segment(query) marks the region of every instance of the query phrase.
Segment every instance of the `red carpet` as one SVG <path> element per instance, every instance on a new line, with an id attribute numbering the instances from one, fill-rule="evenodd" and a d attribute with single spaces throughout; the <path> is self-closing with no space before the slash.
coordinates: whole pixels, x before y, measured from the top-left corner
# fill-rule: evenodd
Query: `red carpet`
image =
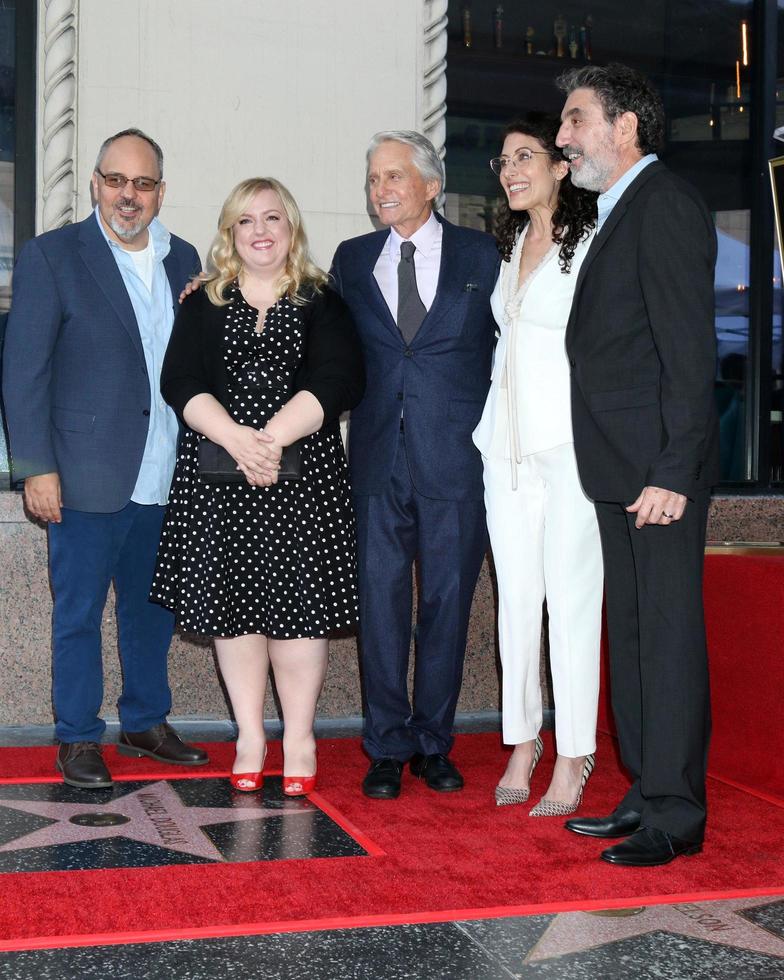
<path id="1" fill-rule="evenodd" d="M 704 598 L 710 670 L 713 726 L 709 758 L 709 773 L 716 778 L 763 796 L 772 796 L 784 806 L 784 730 L 781 701 L 784 690 L 784 556 L 779 549 L 730 549 L 705 555 Z M 608 678 L 605 635 L 602 669 L 602 689 L 599 708 L 599 731 L 614 733 Z"/>
<path id="2" fill-rule="evenodd" d="M 784 804 L 784 726 L 781 700 L 784 689 L 784 554 L 710 555 L 706 557 L 704 590 L 710 663 L 714 726 L 709 763 L 711 774 L 778 797 Z"/>
<path id="3" fill-rule="evenodd" d="M 318 801 L 374 843 L 377 856 L 91 871 L 0 874 L 0 949 L 110 941 L 121 941 L 406 921 L 423 921 L 705 899 L 751 894 L 784 894 L 784 807 L 711 779 L 709 787 L 710 821 L 705 853 L 660 869 L 638 870 L 615 868 L 597 860 L 603 843 L 567 834 L 559 820 L 530 820 L 524 807 L 495 808 L 491 792 L 505 759 L 497 734 L 458 736 L 453 755 L 467 779 L 463 793 L 437 795 L 406 774 L 403 793 L 397 801 L 368 801 L 358 789 L 367 764 L 356 740 L 321 741 Z M 625 789 L 610 738 L 601 737 L 596 771 L 588 784 L 583 812 L 608 813 Z M 54 748 L 0 749 L 0 779 L 51 778 Z M 120 758 L 110 748 L 106 757 L 115 775 L 173 777 L 183 773 L 154 771 L 142 761 Z M 226 772 L 233 755 L 233 745 L 211 745 L 212 766 L 188 777 Z M 548 739 L 545 758 L 534 778 L 534 798 L 546 789 L 553 747 Z M 270 750 L 270 768 L 280 763 L 278 742 Z"/>

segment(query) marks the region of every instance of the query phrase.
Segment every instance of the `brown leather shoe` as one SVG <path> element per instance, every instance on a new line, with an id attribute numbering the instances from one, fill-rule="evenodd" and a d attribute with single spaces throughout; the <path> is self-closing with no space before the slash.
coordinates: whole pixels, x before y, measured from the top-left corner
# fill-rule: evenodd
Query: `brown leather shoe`
<path id="1" fill-rule="evenodd" d="M 56 769 L 61 773 L 66 784 L 80 789 L 100 789 L 111 788 L 113 784 L 111 775 L 103 760 L 101 746 L 95 742 L 78 742 L 74 743 L 60 743 L 56 760 Z"/>
<path id="2" fill-rule="evenodd" d="M 117 748 L 118 753 L 126 756 L 137 757 L 147 756 L 157 761 L 170 764 L 195 766 L 204 765 L 209 761 L 207 753 L 201 749 L 184 743 L 169 723 L 163 722 L 143 732 L 138 733 L 121 731 Z"/>

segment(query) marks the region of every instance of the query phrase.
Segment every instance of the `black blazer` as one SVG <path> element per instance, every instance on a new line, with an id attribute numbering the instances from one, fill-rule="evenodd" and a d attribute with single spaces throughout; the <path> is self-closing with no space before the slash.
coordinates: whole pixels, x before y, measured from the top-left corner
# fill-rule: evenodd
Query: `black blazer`
<path id="1" fill-rule="evenodd" d="M 576 455 L 584 490 L 595 500 L 632 502 L 646 485 L 657 486 L 689 496 L 718 482 L 718 430 L 714 394 L 716 351 L 714 319 L 714 269 L 717 249 L 715 229 L 707 208 L 695 189 L 656 161 L 639 174 L 617 202 L 590 248 L 579 273 L 565 341 L 572 371 L 572 417 Z"/>
<path id="2" fill-rule="evenodd" d="M 341 298 L 329 288 L 317 293 L 301 308 L 306 332 L 304 357 L 295 377 L 294 389 L 311 391 L 324 410 L 324 428 L 336 423 L 341 413 L 354 407 L 364 394 L 365 378 L 361 348 L 350 313 Z M 226 309 L 212 304 L 202 287 L 186 298 L 176 318 L 162 368 L 161 389 L 164 398 L 180 417 L 188 401 L 197 394 L 210 393 L 225 406 L 229 405 L 228 383 L 223 356 L 224 329 Z"/>

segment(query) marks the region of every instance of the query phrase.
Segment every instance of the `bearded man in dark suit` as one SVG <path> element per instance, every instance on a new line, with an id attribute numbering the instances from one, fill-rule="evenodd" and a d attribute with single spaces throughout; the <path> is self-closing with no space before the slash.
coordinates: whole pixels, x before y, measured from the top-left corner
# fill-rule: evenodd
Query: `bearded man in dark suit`
<path id="1" fill-rule="evenodd" d="M 702 599 L 702 568 L 710 488 L 718 479 L 718 432 L 713 390 L 716 360 L 713 281 L 717 239 L 709 211 L 695 189 L 672 173 L 656 156 L 665 129 L 661 99 L 643 76 L 623 65 L 574 69 L 558 80 L 567 97 L 557 142 L 569 162 L 573 184 L 598 191 L 599 228 L 579 274 L 566 339 L 572 374 L 572 408 L 575 448 L 583 487 L 596 503 L 604 557 L 613 708 L 623 761 L 632 776 L 632 787 L 609 817 L 569 819 L 567 829 L 590 836 L 627 839 L 602 852 L 602 858 L 613 865 L 654 866 L 701 850 L 706 819 L 705 780 L 710 723 L 708 671 Z"/>

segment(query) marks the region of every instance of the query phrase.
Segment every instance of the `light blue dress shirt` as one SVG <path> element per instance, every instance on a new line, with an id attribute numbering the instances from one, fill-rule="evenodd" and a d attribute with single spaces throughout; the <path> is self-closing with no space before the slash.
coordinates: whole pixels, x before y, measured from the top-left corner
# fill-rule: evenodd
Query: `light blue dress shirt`
<path id="1" fill-rule="evenodd" d="M 130 253 L 107 235 L 96 206 L 95 216 L 102 233 L 112 251 L 133 307 L 141 339 L 150 387 L 150 410 L 148 434 L 136 484 L 130 500 L 140 504 L 166 504 L 175 464 L 178 433 L 178 423 L 175 414 L 164 401 L 160 392 L 160 379 L 162 364 L 174 321 L 173 298 L 163 262 L 170 250 L 170 234 L 157 218 L 153 219 L 148 228 L 153 254 L 151 291 L 138 273 Z"/>
<path id="2" fill-rule="evenodd" d="M 659 158 L 656 154 L 647 154 L 626 172 L 606 191 L 600 194 L 597 200 L 598 218 L 597 231 L 600 229 L 613 208 L 624 192 L 641 171 Z"/>

